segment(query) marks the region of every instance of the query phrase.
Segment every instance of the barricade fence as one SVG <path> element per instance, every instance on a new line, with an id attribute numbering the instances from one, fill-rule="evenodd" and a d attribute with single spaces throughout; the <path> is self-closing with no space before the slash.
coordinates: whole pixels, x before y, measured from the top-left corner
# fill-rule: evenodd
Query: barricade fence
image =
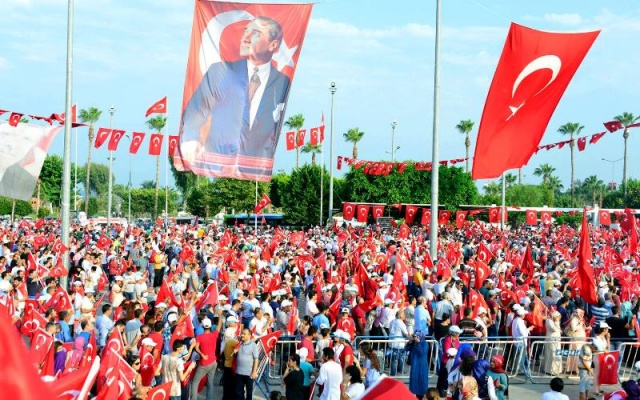
<path id="1" fill-rule="evenodd" d="M 591 338 L 580 338 L 566 337 L 554 338 L 543 336 L 532 336 L 527 339 L 525 346 L 523 341 L 508 337 L 475 338 L 460 337 L 460 343 L 468 343 L 476 354 L 477 358 L 489 361 L 496 354 L 503 355 L 505 362 L 504 368 L 511 382 L 515 384 L 525 382 L 526 371 L 532 383 L 548 384 L 553 377 L 560 376 L 569 384 L 577 384 L 579 380 L 578 375 L 578 364 L 581 347 Z M 361 344 L 368 344 L 378 356 L 382 373 L 403 380 L 409 380 L 410 368 L 406 361 L 409 354 L 406 348 L 408 339 L 401 337 L 359 336 L 353 342 L 354 355 L 358 357 L 361 365 L 366 364 L 364 359 L 357 350 Z M 289 355 L 295 353 L 300 341 L 300 337 L 282 336 L 269 356 L 269 366 L 265 371 L 270 382 L 280 383 Z M 620 382 L 635 378 L 634 364 L 640 360 L 640 341 L 612 341 L 612 350 L 620 350 L 619 378 Z M 442 343 L 431 337 L 426 338 L 429 348 L 429 379 L 437 377 L 442 351 Z M 308 361 L 315 366 L 319 368 L 320 360 L 312 360 L 310 355 Z"/>

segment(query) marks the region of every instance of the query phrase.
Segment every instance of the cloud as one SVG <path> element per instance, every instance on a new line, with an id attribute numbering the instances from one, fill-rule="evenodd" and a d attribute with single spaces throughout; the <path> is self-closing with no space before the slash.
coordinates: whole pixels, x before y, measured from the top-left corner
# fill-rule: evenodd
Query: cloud
<path id="1" fill-rule="evenodd" d="M 577 26 L 585 22 L 585 21 L 580 14 L 574 13 L 558 14 L 556 13 L 544 14 L 544 20 L 549 22 L 569 26 Z"/>

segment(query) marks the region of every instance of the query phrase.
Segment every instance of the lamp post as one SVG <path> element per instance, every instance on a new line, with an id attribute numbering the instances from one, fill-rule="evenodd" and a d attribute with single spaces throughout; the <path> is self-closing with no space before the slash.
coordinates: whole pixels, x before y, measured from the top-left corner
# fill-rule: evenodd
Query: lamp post
<path id="1" fill-rule="evenodd" d="M 620 161 L 624 159 L 622 158 L 620 158 L 616 160 L 611 160 L 603 158 L 602 159 L 602 160 L 611 164 L 612 172 L 612 176 L 611 183 L 612 189 L 615 185 L 615 164 Z"/>
<path id="2" fill-rule="evenodd" d="M 392 136 L 391 151 L 392 163 L 396 162 L 395 161 L 395 151 L 396 149 L 394 144 L 395 130 L 395 129 L 397 125 L 397 121 L 395 120 L 393 120 L 392 124 L 391 122 L 392 132 Z M 398 148 L 399 150 L 399 145 Z"/>
<path id="3" fill-rule="evenodd" d="M 438 220 L 439 186 L 439 114 L 440 66 L 440 53 L 439 49 L 440 45 L 441 0 L 436 0 L 435 48 L 434 61 L 433 123 L 432 152 L 431 192 L 431 210 L 430 233 L 430 254 L 432 258 L 438 259 L 438 248 L 437 244 L 438 238 Z"/>
<path id="4" fill-rule="evenodd" d="M 334 111 L 334 97 L 337 90 L 336 82 L 331 82 L 329 90 L 331 94 L 331 106 L 330 129 L 330 144 L 329 155 L 330 171 L 329 194 L 329 200 L 328 219 L 330 225 L 332 223 L 333 205 L 333 147 L 333 143 Z"/>
<path id="5" fill-rule="evenodd" d="M 129 153 L 129 166 L 128 183 L 127 187 L 128 191 L 128 208 L 127 217 L 129 224 L 131 221 L 131 202 L 132 174 L 131 153 Z M 125 133 L 125 137 L 129 140 L 131 147 L 132 138 L 130 135 L 126 134 Z"/>
<path id="6" fill-rule="evenodd" d="M 112 194 L 113 184 L 112 179 L 113 157 L 113 152 L 109 150 L 109 161 L 108 184 L 108 193 L 107 216 L 107 228 L 109 228 L 111 223 L 112 200 L 113 192 Z M 109 128 L 112 129 L 113 118 L 115 111 L 115 106 L 111 105 L 109 109 L 110 119 Z"/>

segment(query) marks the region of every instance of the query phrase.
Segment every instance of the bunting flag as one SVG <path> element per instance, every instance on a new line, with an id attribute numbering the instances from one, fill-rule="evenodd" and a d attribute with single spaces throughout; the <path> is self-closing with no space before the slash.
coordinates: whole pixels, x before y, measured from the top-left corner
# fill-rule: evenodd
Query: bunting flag
<path id="1" fill-rule="evenodd" d="M 529 225 L 536 225 L 538 221 L 537 218 L 537 212 L 534 210 L 526 210 L 526 223 Z"/>
<path id="2" fill-rule="evenodd" d="M 116 151 L 119 143 L 122 138 L 125 134 L 124 130 L 111 129 L 111 136 L 108 145 L 108 150 L 111 151 Z"/>
<path id="3" fill-rule="evenodd" d="M 544 225 L 548 225 L 552 223 L 552 216 L 551 211 L 541 211 L 540 214 L 540 220 Z"/>
<path id="4" fill-rule="evenodd" d="M 366 223 L 368 219 L 369 210 L 369 206 L 367 205 L 359 204 L 357 207 L 357 221 L 361 223 Z"/>
<path id="5" fill-rule="evenodd" d="M 159 156 L 161 154 L 163 138 L 163 135 L 159 133 L 156 133 L 151 135 L 149 145 L 149 155 L 155 156 Z"/>
<path id="6" fill-rule="evenodd" d="M 111 135 L 112 129 L 104 128 L 100 127 L 97 132 L 95 136 L 95 138 L 94 147 L 97 149 L 101 147 L 109 137 Z"/>
<path id="7" fill-rule="evenodd" d="M 431 210 L 426 208 L 422 208 L 421 225 L 425 226 L 429 226 L 430 225 L 431 215 Z"/>
<path id="8" fill-rule="evenodd" d="M 153 114 L 166 114 L 167 112 L 167 96 L 166 96 L 156 102 L 150 107 L 148 109 L 145 114 L 145 117 L 148 117 Z"/>
<path id="9" fill-rule="evenodd" d="M 464 225 L 468 212 L 466 211 L 457 211 L 456 214 L 456 227 L 457 229 L 461 229 Z"/>
<path id="10" fill-rule="evenodd" d="M 178 170 L 189 170 L 200 175 L 258 181 L 270 181 L 275 150 L 283 123 L 288 95 L 298 62 L 313 4 L 264 4 L 209 1 L 198 1 L 195 5 L 191 40 L 183 98 L 183 104 L 180 128 L 180 145 L 174 163 Z M 265 59 L 270 59 L 268 81 L 261 82 L 259 73 L 247 74 L 248 65 L 263 64 Z M 274 37 L 248 38 L 263 29 L 274 33 Z"/>
<path id="11" fill-rule="evenodd" d="M 607 226 L 611 225 L 611 216 L 609 211 L 608 210 L 604 210 L 600 209 L 598 217 L 599 217 L 599 224 Z"/>
<path id="12" fill-rule="evenodd" d="M 296 135 L 295 131 L 289 131 L 285 133 L 286 145 L 286 149 L 287 151 L 291 151 L 295 149 L 296 147 Z"/>
<path id="13" fill-rule="evenodd" d="M 309 143 L 312 145 L 318 145 L 320 144 L 320 140 L 319 135 L 320 135 L 320 131 L 319 127 L 315 127 L 310 129 L 310 139 Z"/>
<path id="14" fill-rule="evenodd" d="M 410 225 L 414 222 L 415 217 L 418 210 L 418 206 L 410 205 L 406 205 L 405 208 L 405 222 Z"/>
<path id="15" fill-rule="evenodd" d="M 169 157 L 173 157 L 176 153 L 179 137 L 178 135 L 170 135 L 169 137 L 168 152 Z"/>
<path id="16" fill-rule="evenodd" d="M 612 121 L 604 122 L 603 124 L 608 131 L 612 133 L 613 132 L 623 129 L 623 127 L 622 123 L 616 120 Z"/>
<path id="17" fill-rule="evenodd" d="M 137 154 L 138 151 L 143 141 L 146 134 L 142 132 L 133 132 L 132 135 L 132 139 L 130 145 L 129 152 L 132 154 Z"/>
<path id="18" fill-rule="evenodd" d="M 297 131 L 296 147 L 299 148 L 304 146 L 304 144 L 306 133 L 306 129 L 301 129 Z"/>
<path id="19" fill-rule="evenodd" d="M 385 206 L 381 205 L 374 205 L 373 207 L 372 205 L 372 210 L 374 219 L 377 221 L 378 218 L 383 217 L 384 211 Z"/>
<path id="20" fill-rule="evenodd" d="M 343 219 L 346 221 L 351 221 L 353 218 L 355 214 L 355 204 L 353 203 L 343 203 Z"/>
<path id="21" fill-rule="evenodd" d="M 451 211 L 445 210 L 441 210 L 443 211 L 439 211 L 438 218 L 438 224 L 441 225 L 447 225 L 451 217 Z"/>
<path id="22" fill-rule="evenodd" d="M 559 101 L 580 64 L 598 35 L 599 31 L 584 33 L 556 33 L 540 31 L 512 23 L 488 94 L 478 132 L 472 171 L 472 179 L 485 179 L 499 177 L 504 171 L 524 166 L 535 152 L 551 117 Z"/>

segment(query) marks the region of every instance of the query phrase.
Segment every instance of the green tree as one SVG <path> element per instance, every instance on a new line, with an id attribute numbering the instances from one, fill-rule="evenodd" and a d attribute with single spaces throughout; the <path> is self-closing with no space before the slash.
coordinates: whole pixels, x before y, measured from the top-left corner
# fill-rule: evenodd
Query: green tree
<path id="1" fill-rule="evenodd" d="M 359 128 L 353 128 L 342 134 L 346 142 L 353 144 L 352 156 L 354 159 L 358 159 L 358 151 L 357 144 L 363 137 L 365 133 L 359 130 Z"/>
<path id="2" fill-rule="evenodd" d="M 318 225 L 320 216 L 320 173 L 324 174 L 323 181 L 323 216 L 328 216 L 329 182 L 329 175 L 326 169 L 313 165 L 305 165 L 300 168 L 296 169 L 292 172 L 286 188 L 286 195 L 281 199 L 286 220 L 295 225 Z"/>
<path id="3" fill-rule="evenodd" d="M 570 152 L 571 174 L 571 203 L 573 207 L 574 201 L 574 146 L 574 135 L 576 136 L 580 134 L 580 133 L 584 127 L 578 123 L 573 122 L 569 122 L 559 127 L 558 132 L 559 133 L 564 136 L 569 136 L 570 140 Z"/>
<path id="4" fill-rule="evenodd" d="M 151 118 L 146 121 L 148 128 L 153 130 L 159 134 L 165 126 L 168 118 L 164 115 L 158 114 Z M 160 155 L 158 155 L 156 162 L 156 172 L 155 193 L 154 210 L 153 219 L 157 218 L 158 214 L 158 197 L 159 193 L 160 165 Z"/>
<path id="5" fill-rule="evenodd" d="M 501 191 L 501 186 L 498 182 L 492 181 L 484 186 L 484 190 L 486 195 L 491 196 L 500 196 L 502 189 Z"/>
<path id="6" fill-rule="evenodd" d="M 152 180 L 145 180 L 141 182 L 140 187 L 142 189 L 155 189 L 155 187 L 156 183 Z"/>
<path id="7" fill-rule="evenodd" d="M 623 112 L 623 113 L 614 117 L 614 119 L 622 124 L 624 128 L 623 135 L 624 140 L 623 171 L 623 179 L 622 183 L 624 196 L 626 197 L 627 190 L 626 186 L 627 178 L 627 163 L 628 159 L 627 154 L 627 144 L 629 136 L 629 126 L 635 123 L 640 120 L 640 116 L 635 116 L 629 112 Z"/>
<path id="8" fill-rule="evenodd" d="M 557 169 L 549 164 L 542 164 L 534 170 L 534 175 L 540 177 L 542 177 L 542 183 L 546 185 L 551 177 L 553 173 Z"/>
<path id="9" fill-rule="evenodd" d="M 280 172 L 274 175 L 273 175 L 271 180 L 269 196 L 274 207 L 278 208 L 282 207 L 282 199 L 288 195 L 286 191 L 290 178 L 290 176 L 283 172 Z M 334 189 L 335 192 L 335 186 Z"/>
<path id="10" fill-rule="evenodd" d="M 549 188 L 555 193 L 558 194 L 561 192 L 564 187 L 560 179 L 556 176 L 550 176 L 546 185 Z"/>
<path id="11" fill-rule="evenodd" d="M 511 173 L 507 173 L 506 175 L 505 173 L 505 184 L 506 188 L 510 188 L 514 186 L 518 180 L 517 176 Z"/>
<path id="12" fill-rule="evenodd" d="M 193 215 L 204 216 L 207 220 L 211 215 L 211 201 L 213 190 L 213 183 L 207 178 L 199 176 L 193 188 L 191 188 L 189 196 L 186 203 L 187 210 Z M 213 211 L 219 211 L 218 209 Z"/>
<path id="13" fill-rule="evenodd" d="M 81 122 L 89 124 L 88 137 L 89 141 L 86 167 L 85 174 L 85 213 L 89 215 L 89 204 L 88 200 L 90 195 L 90 182 L 92 158 L 92 149 L 94 145 L 94 124 L 101 118 L 102 111 L 95 107 L 91 107 L 87 109 L 81 109 L 78 116 Z"/>
<path id="14" fill-rule="evenodd" d="M 25 201 L 21 200 L 15 200 L 15 218 L 31 215 L 30 214 L 34 212 L 30 202 Z M 0 215 L 9 215 L 12 213 L 12 209 L 14 200 L 6 197 L 0 197 Z"/>
<path id="15" fill-rule="evenodd" d="M 456 129 L 462 134 L 465 135 L 465 143 L 464 141 L 465 147 L 466 156 L 465 165 L 465 171 L 468 172 L 469 170 L 469 158 L 470 160 L 469 151 L 471 143 L 470 138 L 470 133 L 473 129 L 474 123 L 472 120 L 468 119 L 469 120 L 462 120 L 456 125 Z"/>
<path id="16" fill-rule="evenodd" d="M 299 164 L 300 148 L 298 145 L 298 136 L 300 131 L 304 125 L 305 119 L 303 114 L 296 114 L 290 117 L 285 122 L 285 126 L 295 131 L 294 143 L 296 151 L 296 168 L 299 168 Z"/>
<path id="17" fill-rule="evenodd" d="M 551 190 L 541 185 L 516 185 L 507 189 L 505 193 L 505 199 L 507 204 L 514 204 L 519 206 L 536 207 L 540 207 L 545 205 L 550 206 L 553 204 L 554 196 Z"/>
<path id="18" fill-rule="evenodd" d="M 316 165 L 316 155 L 317 153 L 321 153 L 322 149 L 323 148 L 319 145 L 312 145 L 311 143 L 307 143 L 301 148 L 301 152 L 306 154 L 309 153 L 311 154 L 311 163 L 312 165 Z"/>
<path id="19" fill-rule="evenodd" d="M 57 155 L 47 155 L 44 161 L 39 178 L 41 187 L 41 193 L 46 200 L 57 206 L 59 206 L 61 202 L 61 192 L 62 176 L 63 158 Z M 76 169 L 72 167 L 72 172 Z M 71 178 L 73 181 L 73 176 Z"/>
<path id="20" fill-rule="evenodd" d="M 593 175 L 586 178 L 582 184 L 584 190 L 591 194 L 591 201 L 590 205 L 596 204 L 596 200 L 598 196 L 602 194 L 604 186 L 605 186 L 602 180 L 598 179 L 597 175 Z"/>
<path id="21" fill-rule="evenodd" d="M 213 179 L 211 187 L 210 194 L 209 209 L 211 214 L 216 214 L 225 207 L 229 210 L 235 210 L 236 213 L 243 212 L 251 213 L 256 205 L 255 192 L 256 181 L 239 180 L 227 178 Z M 258 197 L 260 198 L 263 193 L 269 193 L 268 183 L 262 182 L 258 182 Z"/>
<path id="22" fill-rule="evenodd" d="M 182 208 L 184 209 L 188 202 L 189 197 L 195 188 L 197 184 L 198 176 L 193 173 L 189 171 L 178 171 L 175 167 L 173 161 L 173 157 L 170 157 L 170 161 L 169 163 L 172 175 L 173 175 L 175 183 L 178 188 L 182 193 Z M 207 177 L 201 177 L 204 179 L 208 179 Z M 198 215 L 205 215 L 203 214 L 195 214 Z"/>

